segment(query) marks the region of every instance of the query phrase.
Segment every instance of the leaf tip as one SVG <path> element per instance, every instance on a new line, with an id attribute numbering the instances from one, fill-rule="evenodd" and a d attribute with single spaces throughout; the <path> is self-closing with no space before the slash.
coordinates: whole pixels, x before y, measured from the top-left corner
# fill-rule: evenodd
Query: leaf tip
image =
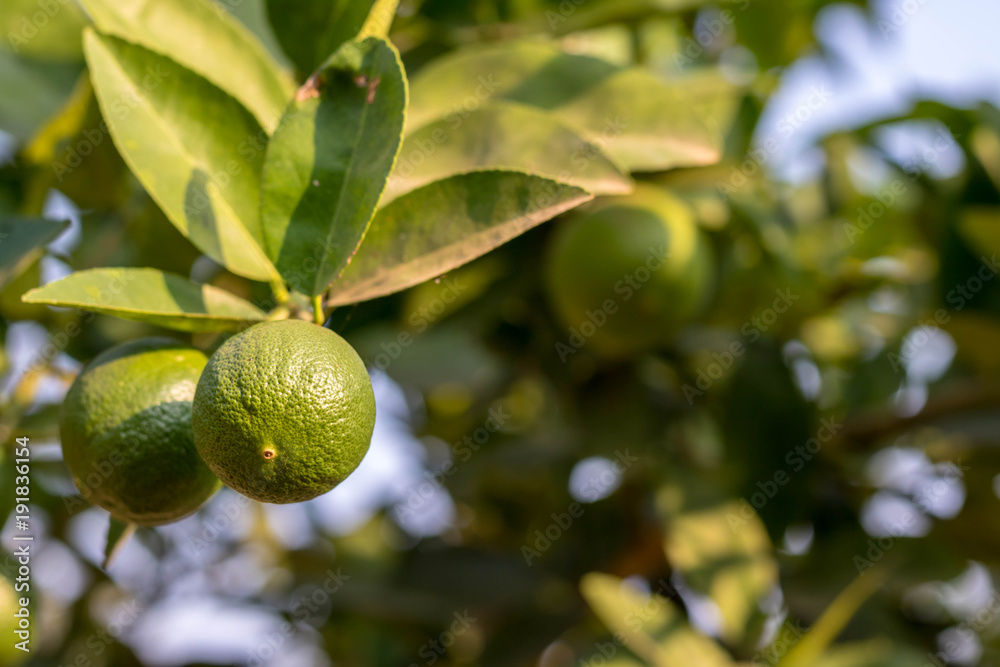
<path id="1" fill-rule="evenodd" d="M 113 561 L 121 551 L 125 544 L 135 532 L 138 526 L 134 523 L 121 521 L 112 517 L 109 522 L 107 541 L 104 558 L 101 567 L 106 571 Z"/>
<path id="2" fill-rule="evenodd" d="M 20 300 L 23 303 L 35 303 L 32 297 L 32 295 L 40 290 L 40 288 L 33 288 L 21 295 Z"/>

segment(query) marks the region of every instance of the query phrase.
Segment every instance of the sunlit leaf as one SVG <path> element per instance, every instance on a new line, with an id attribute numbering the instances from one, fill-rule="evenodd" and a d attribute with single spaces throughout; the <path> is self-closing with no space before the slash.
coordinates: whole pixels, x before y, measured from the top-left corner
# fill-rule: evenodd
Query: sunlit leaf
<path id="1" fill-rule="evenodd" d="M 436 180 L 477 169 L 507 169 L 529 172 L 580 187 L 596 195 L 628 193 L 632 187 L 631 181 L 593 144 L 585 140 L 545 112 L 531 107 L 510 103 L 493 103 L 473 111 L 464 119 L 440 120 L 423 126 L 406 137 L 383 199 L 383 205 L 402 194 Z"/>
<path id="2" fill-rule="evenodd" d="M 680 612 L 670 600 L 657 596 L 647 596 L 624 585 L 621 579 L 601 573 L 591 573 L 584 576 L 580 583 L 581 592 L 593 611 L 609 630 L 622 636 L 627 647 L 653 667 L 685 667 L 689 665 L 701 667 L 728 667 L 734 664 L 729 655 L 710 638 L 702 635 L 690 628 Z"/>
<path id="3" fill-rule="evenodd" d="M 412 83 L 412 96 L 407 128 L 408 133 L 430 122 L 442 119 L 457 123 L 489 99 L 505 99 L 545 109 L 590 140 L 603 147 L 606 154 L 628 171 L 662 170 L 674 167 L 712 164 L 720 158 L 724 137 L 738 98 L 733 86 L 717 70 L 707 70 L 675 79 L 664 79 L 642 68 L 623 68 L 595 58 L 564 53 L 550 43 L 517 42 L 457 52 L 438 60 L 421 70 Z"/>
<path id="4" fill-rule="evenodd" d="M 69 222 L 30 218 L 5 216 L 0 218 L 0 288 L 2 288 L 23 271 L 36 259 L 42 245 L 52 240 L 68 227 Z"/>
<path id="5" fill-rule="evenodd" d="M 363 41 L 345 43 L 303 87 L 289 106 L 267 149 L 267 160 L 264 166 L 261 207 L 266 251 L 286 281 L 302 293 L 318 295 L 340 274 L 365 234 L 389 176 L 401 142 L 407 95 L 405 76 L 396 50 L 384 39 L 370 38 Z"/>
<path id="6" fill-rule="evenodd" d="M 358 36 L 358 40 L 368 37 L 376 37 L 387 38 L 391 24 L 395 16 L 399 4 L 399 0 L 375 0 L 365 21 Z"/>
<path id="7" fill-rule="evenodd" d="M 263 162 L 266 136 L 252 115 L 234 99 L 205 80 L 168 59 L 139 46 L 88 30 L 85 40 L 87 59 L 97 97 L 115 143 L 130 168 L 174 225 L 200 250 L 239 275 L 258 280 L 270 280 L 278 275 L 262 250 L 258 208 L 260 168 Z"/>
<path id="8" fill-rule="evenodd" d="M 755 513 L 744 513 L 740 503 L 734 502 L 682 512 L 666 517 L 664 547 L 669 562 L 684 578 L 686 584 L 715 602 L 721 616 L 721 637 L 733 645 L 740 645 L 746 642 L 755 622 L 761 620 L 760 603 L 772 590 L 778 580 L 778 569 L 766 528 Z"/>
<path id="9" fill-rule="evenodd" d="M 100 31 L 125 39 L 167 56 L 184 67 L 202 76 L 246 106 L 268 132 L 273 130 L 294 91 L 294 83 L 290 75 L 272 57 L 254 34 L 222 8 L 207 0 L 81 0 Z"/>
<path id="10" fill-rule="evenodd" d="M 371 299 L 393 293 L 423 282 L 474 259 L 541 223 L 592 198 L 586 191 L 571 185 L 520 172 L 498 171 L 479 171 L 455 176 L 430 184 L 396 199 L 378 212 L 362 246 L 340 278 L 332 287 L 331 305 L 340 305 Z"/>
<path id="11" fill-rule="evenodd" d="M 56 159 L 56 152 L 60 144 L 81 130 L 92 98 L 92 87 L 87 76 L 80 76 L 72 93 L 57 112 L 51 116 L 21 152 L 25 159 L 38 164 L 46 164 Z"/>
<path id="12" fill-rule="evenodd" d="M 543 18 L 543 25 L 556 34 L 560 34 L 612 24 L 618 22 L 630 22 L 658 12 L 676 12 L 708 4 L 710 0 L 615 0 L 614 2 L 584 3 L 573 6 L 574 11 L 565 11 L 566 5 L 560 5 L 556 8 L 545 10 Z M 729 0 L 733 3 L 744 0 Z"/>
<path id="13" fill-rule="evenodd" d="M 265 320 L 266 314 L 252 304 L 225 291 L 209 285 L 198 285 L 180 276 L 146 268 L 105 268 L 76 272 L 62 279 L 27 292 L 22 298 L 23 302 L 81 309 L 188 332 L 238 330 L 253 322 Z"/>
<path id="14" fill-rule="evenodd" d="M 4 0 L 0 5 L 0 31 L 3 47 L 23 57 L 52 61 L 78 61 L 82 59 L 81 32 L 87 21 L 86 16 L 77 4 L 68 0 L 53 0 L 47 3 L 36 0 Z"/>

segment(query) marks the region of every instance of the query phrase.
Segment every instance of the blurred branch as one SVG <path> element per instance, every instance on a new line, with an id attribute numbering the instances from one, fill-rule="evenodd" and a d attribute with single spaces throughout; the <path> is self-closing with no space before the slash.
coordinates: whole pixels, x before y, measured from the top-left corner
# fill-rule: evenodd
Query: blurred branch
<path id="1" fill-rule="evenodd" d="M 851 418 L 845 424 L 840 434 L 840 440 L 851 442 L 856 447 L 866 446 L 885 438 L 902 433 L 912 428 L 932 423 L 938 420 L 968 411 L 993 408 L 1000 408 L 1000 382 L 968 381 L 954 384 L 930 398 L 925 406 L 916 414 L 909 416 L 902 416 L 890 410 L 874 411 Z"/>

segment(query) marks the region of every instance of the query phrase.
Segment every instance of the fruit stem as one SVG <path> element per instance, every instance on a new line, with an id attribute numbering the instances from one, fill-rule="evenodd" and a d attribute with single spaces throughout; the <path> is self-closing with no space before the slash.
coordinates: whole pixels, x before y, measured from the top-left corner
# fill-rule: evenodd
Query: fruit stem
<path id="1" fill-rule="evenodd" d="M 323 305 L 323 294 L 312 296 L 313 318 L 313 322 L 318 325 L 322 326 L 324 322 Z"/>
<path id="2" fill-rule="evenodd" d="M 266 317 L 265 321 L 274 321 L 288 319 L 290 312 L 289 307 L 282 305 L 284 306 L 279 306 L 272 310 Z"/>
<path id="3" fill-rule="evenodd" d="M 289 300 L 289 293 L 281 280 L 275 279 L 270 283 L 273 294 L 277 303 L 280 304 L 286 304 Z"/>

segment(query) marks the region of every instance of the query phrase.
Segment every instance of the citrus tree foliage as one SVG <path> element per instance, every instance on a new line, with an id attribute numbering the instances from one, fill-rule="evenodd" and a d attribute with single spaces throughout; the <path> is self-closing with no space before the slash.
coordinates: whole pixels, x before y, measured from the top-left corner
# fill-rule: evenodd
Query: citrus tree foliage
<path id="1" fill-rule="evenodd" d="M 165 664 L 143 628 L 193 588 L 234 612 L 264 614 L 281 642 L 245 635 L 221 663 L 282 665 L 294 649 L 313 646 L 316 664 L 877 667 L 948 663 L 950 639 L 975 647 L 986 665 L 999 656 L 995 592 L 1000 344 L 1000 111 L 986 103 L 964 110 L 925 100 L 906 114 L 830 134 L 819 140 L 820 172 L 789 185 L 770 174 L 770 143 L 752 141 L 765 105 L 787 66 L 816 49 L 811 26 L 826 1 L 526 0 L 511 2 L 293 0 L 5 0 L 0 9 L 0 331 L 7 341 L 0 359 L 0 518 L 14 510 L 14 441 L 29 436 L 34 447 L 32 501 L 46 521 L 41 551 L 79 575 L 77 584 L 35 586 L 37 647 L 29 656 L 9 651 L 10 583 L 0 581 L 0 664 Z M 73 482 L 56 448 L 61 397 L 81 366 L 113 345 L 149 335 L 169 335 L 210 353 L 252 323 L 290 318 L 326 323 L 352 344 L 374 375 L 379 410 L 371 500 L 349 483 L 286 516 L 225 489 L 195 515 L 172 527 L 140 528 L 108 519 Z M 633 261 L 607 281 L 617 230 L 657 216 L 628 206 L 636 197 L 673 202 L 667 240 L 631 249 Z M 592 240 L 580 242 L 574 280 L 559 282 L 553 239 L 564 229 L 594 215 L 604 216 Z M 913 163 L 884 150 L 884 132 L 901 126 L 922 128 L 940 138 Z M 662 298 L 645 306 L 662 265 L 692 295 L 682 314 Z M 571 292 L 600 276 L 608 296 L 574 312 L 550 287 Z M 355 523 L 336 521 L 327 501 L 366 506 Z M 854 169 L 860 156 L 880 163 L 878 183 L 862 183 Z M 139 609 L 108 636 L 109 611 L 127 603 Z M 962 165 L 947 176 L 936 166 L 948 150 Z M 126 562 L 147 564 L 145 578 L 127 575 Z"/>

